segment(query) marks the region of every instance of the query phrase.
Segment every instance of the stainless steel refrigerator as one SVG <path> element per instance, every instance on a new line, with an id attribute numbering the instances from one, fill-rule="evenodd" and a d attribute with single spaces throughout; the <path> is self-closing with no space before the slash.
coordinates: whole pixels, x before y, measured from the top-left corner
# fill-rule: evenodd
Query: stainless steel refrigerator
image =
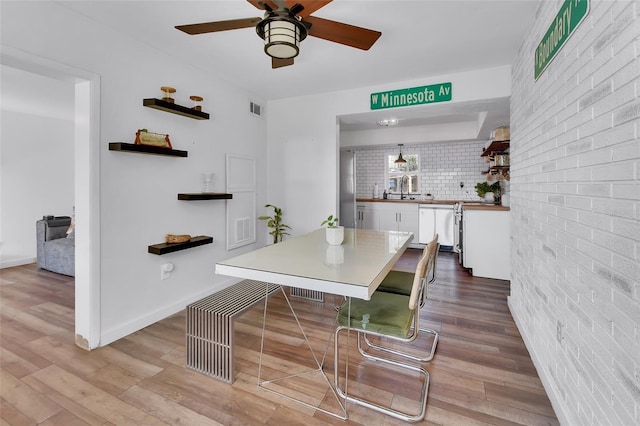
<path id="1" fill-rule="evenodd" d="M 356 218 L 356 163 L 355 152 L 350 150 L 342 150 L 340 153 L 340 173 L 339 177 L 340 185 L 340 212 L 339 210 L 340 225 L 351 228 L 356 228 L 357 223 Z"/>

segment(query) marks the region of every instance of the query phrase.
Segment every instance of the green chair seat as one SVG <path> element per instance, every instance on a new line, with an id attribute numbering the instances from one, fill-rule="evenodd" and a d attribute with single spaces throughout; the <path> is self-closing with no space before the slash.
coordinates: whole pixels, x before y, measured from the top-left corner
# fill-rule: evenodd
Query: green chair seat
<path id="1" fill-rule="evenodd" d="M 415 273 L 391 270 L 378 287 L 377 291 L 402 295 L 410 297 Z"/>
<path id="2" fill-rule="evenodd" d="M 340 326 L 347 327 L 354 329 L 374 332 L 405 339 L 409 336 L 413 319 L 414 311 L 410 310 L 408 305 L 409 301 L 409 297 L 401 295 L 375 291 L 369 301 L 358 299 L 351 299 L 351 321 L 349 325 L 349 313 L 348 300 L 344 302 L 340 309 L 338 317 L 338 322 Z"/>

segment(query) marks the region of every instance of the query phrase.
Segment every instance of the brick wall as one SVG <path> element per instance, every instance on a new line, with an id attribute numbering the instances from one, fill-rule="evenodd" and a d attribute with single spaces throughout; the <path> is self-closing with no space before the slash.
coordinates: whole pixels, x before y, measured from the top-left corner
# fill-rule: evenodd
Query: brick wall
<path id="1" fill-rule="evenodd" d="M 591 0 L 589 14 L 539 79 L 534 82 L 534 51 L 561 6 L 561 1 L 542 1 L 534 26 L 522 45 L 512 73 L 511 130 L 512 282 L 509 306 L 562 423 L 574 425 L 639 425 L 640 419 L 640 143 L 637 136 L 640 129 L 640 2 Z"/>
<path id="2" fill-rule="evenodd" d="M 437 199 L 443 200 L 478 199 L 474 187 L 476 183 L 485 180 L 480 172 L 488 168 L 484 159 L 480 157 L 486 142 L 447 142 L 445 143 L 429 143 L 404 146 L 402 150 L 403 154 L 420 154 L 421 190 L 423 194 L 430 193 Z M 356 149 L 356 190 L 358 198 L 371 198 L 374 184 L 378 183 L 380 198 L 385 187 L 385 170 L 387 155 L 398 155 L 400 149 L 396 146 L 387 146 L 383 147 Z M 460 188 L 460 182 L 464 182 L 464 188 Z"/>

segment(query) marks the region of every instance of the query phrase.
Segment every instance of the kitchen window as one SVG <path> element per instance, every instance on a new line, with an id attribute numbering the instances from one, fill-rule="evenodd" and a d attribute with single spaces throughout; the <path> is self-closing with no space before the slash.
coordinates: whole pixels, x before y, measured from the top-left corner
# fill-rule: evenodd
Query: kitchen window
<path id="1" fill-rule="evenodd" d="M 403 154 L 403 158 L 408 162 L 401 165 L 395 163 L 395 161 L 398 157 L 398 153 L 387 155 L 387 161 L 385 173 L 389 191 L 395 193 L 400 193 L 400 184 L 402 179 L 404 178 L 404 185 L 401 190 L 405 193 L 420 193 L 420 189 L 419 185 L 420 181 L 420 173 L 419 154 Z"/>

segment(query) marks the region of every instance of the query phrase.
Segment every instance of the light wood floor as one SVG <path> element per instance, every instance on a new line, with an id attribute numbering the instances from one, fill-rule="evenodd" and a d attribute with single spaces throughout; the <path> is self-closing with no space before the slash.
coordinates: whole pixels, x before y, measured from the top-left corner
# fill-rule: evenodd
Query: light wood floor
<path id="1" fill-rule="evenodd" d="M 232 386 L 184 368 L 184 311 L 100 349 L 88 352 L 74 346 L 74 279 L 37 269 L 35 264 L 0 270 L 0 346 L 0 425 L 210 425 L 316 425 L 333 424 L 392 425 L 404 423 L 361 407 L 349 405 L 349 420 L 345 422 L 287 400 L 257 387 L 257 380 L 263 305 L 259 303 L 236 320 L 236 380 Z M 438 330 L 440 337 L 435 359 L 425 365 L 431 376 L 426 419 L 423 424 L 472 425 L 554 425 L 558 422 L 507 307 L 509 282 L 472 277 L 458 266 L 457 257 L 450 253 L 439 253 L 437 284 L 431 287 L 427 304 L 421 313 L 422 325 Z M 410 410 L 418 410 L 412 394 L 418 385 L 413 378 L 358 358 L 352 350 L 349 365 L 349 393 L 357 393 Z M 304 345 L 287 315 L 287 310 L 281 294 L 270 298 L 264 360 L 263 378 L 283 372 L 295 372 L 303 366 Z M 315 350 L 324 348 L 321 337 L 332 330 L 335 313 L 333 297 L 327 297 L 324 304 L 298 300 L 293 302 Z M 329 409 L 332 405 L 331 394 L 310 379 L 305 383 L 292 383 L 289 393 L 309 395 Z M 397 269 L 414 270 L 419 251 L 409 249 L 397 265 Z M 327 372 L 333 373 L 333 352 L 331 348 L 327 357 Z M 420 338 L 413 348 L 425 348 L 430 341 Z"/>

